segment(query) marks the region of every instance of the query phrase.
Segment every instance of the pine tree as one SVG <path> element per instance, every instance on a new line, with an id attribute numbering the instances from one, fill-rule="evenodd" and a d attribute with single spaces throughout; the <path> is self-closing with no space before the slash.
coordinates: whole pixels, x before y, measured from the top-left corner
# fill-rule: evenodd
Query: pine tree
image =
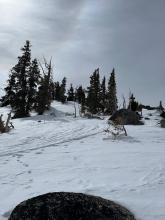
<path id="1" fill-rule="evenodd" d="M 159 106 L 159 111 L 162 112 L 164 111 L 163 104 L 162 106 L 162 101 L 160 101 Z"/>
<path id="2" fill-rule="evenodd" d="M 11 71 L 10 82 L 14 83 L 11 87 L 11 83 L 9 86 L 12 93 L 12 96 L 10 96 L 10 103 L 13 110 L 15 114 L 14 115 L 15 118 L 21 117 L 25 117 L 29 116 L 28 99 L 28 84 L 27 79 L 29 74 L 31 61 L 31 51 L 30 47 L 31 47 L 29 40 L 28 42 L 27 40 L 25 45 L 21 50 L 23 54 L 21 55 L 23 56 L 18 57 L 18 63 L 13 67 Z"/>
<path id="3" fill-rule="evenodd" d="M 87 92 L 87 97 L 86 104 L 88 108 L 89 112 L 92 112 L 90 113 L 95 114 L 99 112 L 100 110 L 100 81 L 99 69 L 96 69 L 92 75 L 91 74 L 90 81 L 90 86 L 86 89 L 88 89 Z"/>
<path id="4" fill-rule="evenodd" d="M 63 103 L 67 102 L 66 101 L 66 97 L 65 93 L 66 91 L 66 77 L 64 77 L 61 84 L 60 89 L 60 101 Z"/>
<path id="5" fill-rule="evenodd" d="M 113 114 L 117 109 L 117 95 L 116 88 L 115 73 L 115 69 L 113 69 L 111 74 L 110 77 L 108 84 L 107 98 L 107 102 L 106 106 L 107 104 L 106 112 L 110 114 Z"/>
<path id="6" fill-rule="evenodd" d="M 81 87 L 83 86 L 79 86 L 76 90 L 75 95 L 76 101 L 80 104 L 83 102 L 85 105 L 85 92 L 83 88 Z"/>
<path id="7" fill-rule="evenodd" d="M 31 64 L 31 65 L 28 78 L 27 83 L 28 81 L 28 97 L 27 95 L 28 100 L 27 105 L 27 109 L 29 109 L 29 111 L 30 111 L 35 108 L 35 104 L 37 101 L 37 86 L 38 88 L 40 77 L 41 79 L 40 71 L 37 59 L 34 59 Z"/>
<path id="8" fill-rule="evenodd" d="M 40 83 L 38 90 L 37 99 L 36 108 L 36 110 L 40 116 L 41 115 L 45 112 L 44 111 L 49 109 L 51 104 L 52 99 L 51 86 L 50 88 L 51 82 L 52 66 L 51 61 L 51 59 L 49 65 L 46 60 L 44 60 L 45 70 L 42 67 L 43 75 L 41 78 Z"/>
<path id="9" fill-rule="evenodd" d="M 75 94 L 75 98 L 78 103 L 81 104 L 81 113 L 84 113 L 85 111 L 85 100 L 86 102 L 85 97 L 85 90 L 81 87 L 83 86 L 79 86 L 76 90 Z"/>
<path id="10" fill-rule="evenodd" d="M 57 80 L 57 82 L 55 82 L 55 100 L 60 101 L 60 87 L 61 89 L 60 84 Z"/>
<path id="11" fill-rule="evenodd" d="M 104 75 L 101 85 L 100 94 L 100 102 L 102 111 L 104 114 L 104 110 L 106 106 L 106 79 Z"/>
<path id="12" fill-rule="evenodd" d="M 10 74 L 9 77 L 9 79 L 7 81 L 7 86 L 4 88 L 5 94 L 1 99 L 2 105 L 1 103 L 2 108 L 3 106 L 7 106 L 7 105 L 11 104 L 14 99 L 14 95 L 15 95 L 14 91 L 15 83 L 16 83 L 15 79 L 16 79 L 14 74 Z"/>
<path id="13" fill-rule="evenodd" d="M 133 93 L 132 93 L 129 98 L 129 102 L 128 109 L 132 110 L 133 111 L 137 111 L 139 105 L 138 102 L 135 101 L 135 97 L 134 97 Z"/>
<path id="14" fill-rule="evenodd" d="M 74 101 L 75 99 L 74 89 L 71 83 L 69 90 L 68 89 L 68 94 L 67 101 Z"/>

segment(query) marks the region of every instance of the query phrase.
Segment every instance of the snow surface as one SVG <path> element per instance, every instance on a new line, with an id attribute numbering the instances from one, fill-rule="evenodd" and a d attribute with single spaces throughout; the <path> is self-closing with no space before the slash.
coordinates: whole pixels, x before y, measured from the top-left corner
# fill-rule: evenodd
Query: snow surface
<path id="1" fill-rule="evenodd" d="M 146 120 L 144 126 L 126 126 L 128 137 L 121 136 L 115 140 L 104 132 L 107 127 L 107 119 L 102 120 L 94 119 L 74 118 L 73 114 L 74 110 L 73 103 L 63 105 L 57 102 L 54 102 L 50 111 L 43 116 L 37 116 L 34 114 L 29 118 L 12 120 L 16 129 L 7 134 L 0 134 L 0 220 L 6 220 L 10 214 L 11 210 L 19 203 L 24 200 L 37 195 L 49 192 L 61 191 L 80 192 L 99 196 L 116 201 L 124 205 L 132 211 L 138 220 L 165 220 L 165 129 L 161 129 L 158 124 L 158 114 L 152 111 L 144 113 L 147 117 L 149 113 L 152 113 L 151 120 Z M 6 108 L 0 108 L 0 113 L 6 114 L 11 110 Z"/>

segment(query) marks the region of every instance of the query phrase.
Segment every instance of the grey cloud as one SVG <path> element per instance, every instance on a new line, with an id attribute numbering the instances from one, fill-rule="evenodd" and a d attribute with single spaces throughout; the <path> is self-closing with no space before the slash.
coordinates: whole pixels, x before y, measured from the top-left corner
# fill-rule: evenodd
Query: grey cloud
<path id="1" fill-rule="evenodd" d="M 164 45 L 165 33 L 164 28 L 165 16 L 164 12 L 165 4 L 164 0 L 110 0 L 103 0 L 99 1 L 93 0 L 30 0 L 25 0 L 20 2 L 23 13 L 10 25 L 5 25 L 0 21 L 0 28 L 1 32 L 0 37 L 0 68 L 4 70 L 4 63 L 8 64 L 8 70 L 14 62 L 19 54 L 19 49 L 24 43 L 26 39 L 30 39 L 33 46 L 32 51 L 33 55 L 41 58 L 43 55 L 47 57 L 53 56 L 55 68 L 55 78 L 60 79 L 65 75 L 71 83 L 71 81 L 76 85 L 80 83 L 86 86 L 89 81 L 89 75 L 95 68 L 100 67 L 102 73 L 108 77 L 113 67 L 116 67 L 117 80 L 118 84 L 118 95 L 128 94 L 130 88 L 135 94 L 141 102 L 147 102 L 155 105 L 159 98 L 165 101 L 164 94 L 165 66 L 164 62 L 165 52 L 165 43 Z"/>

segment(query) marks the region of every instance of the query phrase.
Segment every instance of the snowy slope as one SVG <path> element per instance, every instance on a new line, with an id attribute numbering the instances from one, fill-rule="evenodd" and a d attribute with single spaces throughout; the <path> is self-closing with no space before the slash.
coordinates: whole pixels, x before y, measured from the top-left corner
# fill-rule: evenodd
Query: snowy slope
<path id="1" fill-rule="evenodd" d="M 31 197 L 48 192 L 57 191 L 69 191 L 80 192 L 102 196 L 108 199 L 111 199 L 123 204 L 134 212 L 138 220 L 165 220 L 165 200 L 165 134 L 165 130 L 157 126 L 157 114 L 152 112 L 151 120 L 147 121 L 144 126 L 127 126 L 128 137 L 121 137 L 116 140 L 102 131 L 107 127 L 106 120 L 86 119 L 73 117 L 74 108 L 72 103 L 64 105 L 54 101 L 52 109 L 43 116 L 38 116 L 34 115 L 29 118 L 12 120 L 16 128 L 8 134 L 0 135 L 0 199 L 0 220 L 7 219 L 10 211 L 20 202 Z M 0 113 L 8 114 L 9 108 L 0 108 Z M 148 111 L 144 113 L 148 116 Z"/>

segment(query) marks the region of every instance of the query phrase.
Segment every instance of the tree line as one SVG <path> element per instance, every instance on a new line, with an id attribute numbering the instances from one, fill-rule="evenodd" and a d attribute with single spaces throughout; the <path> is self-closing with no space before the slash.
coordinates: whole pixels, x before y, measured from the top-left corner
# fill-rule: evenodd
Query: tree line
<path id="1" fill-rule="evenodd" d="M 105 114 L 111 114 L 117 110 L 116 80 L 115 77 L 115 69 L 113 69 L 111 73 L 107 83 L 105 76 L 101 81 L 100 76 L 99 67 L 91 74 L 90 79 L 89 85 L 87 88 L 83 88 L 82 85 L 75 88 L 71 85 L 67 92 L 66 86 L 67 80 L 65 76 L 61 82 L 53 80 L 53 74 L 52 59 L 48 62 L 44 57 L 44 64 L 41 64 L 36 58 L 34 59 L 31 58 L 31 43 L 27 40 L 25 44 L 21 50 L 22 55 L 18 57 L 18 62 L 10 71 L 9 77 L 7 81 L 7 86 L 4 88 L 5 94 L 1 99 L 2 106 L 10 105 L 14 114 L 14 118 L 28 117 L 33 109 L 39 114 L 42 115 L 44 111 L 49 109 L 53 100 L 59 101 L 63 103 L 70 101 L 78 102 L 81 106 L 81 112 L 83 113 L 88 112 L 92 114 L 102 113 Z"/>

